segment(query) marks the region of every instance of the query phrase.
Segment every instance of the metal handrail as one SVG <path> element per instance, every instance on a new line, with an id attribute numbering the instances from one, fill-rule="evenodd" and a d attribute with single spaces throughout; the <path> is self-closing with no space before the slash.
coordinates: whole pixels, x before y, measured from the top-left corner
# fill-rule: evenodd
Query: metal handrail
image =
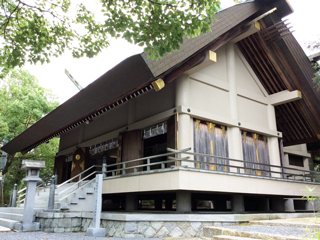
<path id="1" fill-rule="evenodd" d="M 151 159 L 173 155 L 180 153 L 180 154 L 183 153 L 181 154 L 185 153 L 189 153 L 186 151 L 188 151 L 192 148 L 189 148 L 182 150 L 178 152 L 171 152 L 155 155 L 150 156 L 136 159 L 130 160 L 124 162 L 112 164 L 108 164 L 108 167 L 110 167 L 125 163 L 127 164 L 128 163 L 132 163 L 138 161 L 146 160 Z"/>
<path id="2" fill-rule="evenodd" d="M 203 164 L 208 166 L 208 169 L 204 170 L 215 171 L 220 171 L 218 170 L 209 170 L 210 166 L 219 166 L 228 168 L 228 171 L 222 171 L 226 172 L 244 175 L 255 175 L 250 173 L 246 170 L 259 171 L 267 174 L 270 176 L 260 176 L 264 177 L 282 179 L 289 176 L 294 178 L 294 180 L 297 180 L 296 177 L 303 177 L 305 182 L 306 180 L 312 181 L 312 178 L 319 176 L 320 178 L 320 173 L 316 171 L 309 170 L 305 170 L 289 167 L 284 167 L 275 165 L 256 162 L 252 162 L 224 157 L 207 154 L 197 153 L 193 152 L 189 152 L 190 148 L 182 151 L 171 149 L 167 149 L 172 152 L 146 157 L 140 158 L 124 162 L 107 165 L 107 168 L 115 167 L 115 169 L 104 171 L 105 174 L 111 173 L 113 177 L 115 174 L 121 172 L 120 176 L 140 172 L 149 172 L 151 166 L 160 165 L 162 169 L 166 168 L 164 164 L 175 163 L 175 165 L 171 165 L 167 168 L 171 168 L 177 166 L 181 166 L 181 162 L 192 163 L 196 166 L 198 164 Z M 183 158 L 179 158 L 171 157 L 171 155 L 175 155 L 180 154 L 187 155 L 205 157 L 215 159 L 227 160 L 228 164 L 224 163 L 211 162 L 203 162 L 199 160 L 195 159 L 189 159 L 189 156 Z M 150 160 L 155 158 L 168 156 L 168 160 L 151 163 Z M 141 162 L 143 160 L 147 160 L 147 163 L 138 164 L 133 166 L 126 166 L 127 164 L 131 164 L 135 162 Z M 230 162 L 238 162 L 244 165 L 234 165 L 230 164 Z M 245 166 L 245 163 L 253 164 L 253 167 Z M 127 173 L 126 171 L 134 168 L 134 172 Z M 283 170 L 289 170 L 295 172 L 283 172 Z M 237 170 L 237 172 L 230 171 L 232 168 Z M 241 174 L 241 168 L 245 172 Z M 273 174 L 277 174 L 277 177 L 271 175 Z M 260 167 L 268 167 L 265 169 Z M 142 169 L 146 167 L 146 171 Z M 142 170 L 143 171 L 137 171 L 138 169 Z M 260 177 L 259 174 L 255 176 Z M 194 167 L 196 169 L 200 168 Z"/>
<path id="3" fill-rule="evenodd" d="M 58 185 L 57 186 L 56 188 L 58 189 L 65 185 L 66 184 L 72 182 L 74 179 L 79 178 L 80 181 L 81 179 L 81 177 L 82 175 L 95 167 L 97 166 L 94 165 L 90 167 L 81 172 L 73 177 Z"/>
<path id="4" fill-rule="evenodd" d="M 70 192 L 66 195 L 61 198 L 59 198 L 59 201 L 62 201 L 67 198 L 77 190 L 83 188 L 94 181 L 96 180 L 94 179 L 91 180 L 82 185 Z"/>
<path id="5" fill-rule="evenodd" d="M 70 189 L 74 188 L 74 186 L 78 185 L 78 187 L 72 191 L 71 192 L 71 193 L 80 188 L 81 186 L 80 184 L 85 180 L 95 174 L 99 172 L 95 171 L 89 174 L 88 175 L 77 182 L 76 182 L 67 188 L 62 191 L 57 194 L 59 195 L 63 195 L 66 191 L 67 193 Z M 85 183 L 84 185 L 86 185 Z M 95 165 L 94 166 L 95 168 Z"/>

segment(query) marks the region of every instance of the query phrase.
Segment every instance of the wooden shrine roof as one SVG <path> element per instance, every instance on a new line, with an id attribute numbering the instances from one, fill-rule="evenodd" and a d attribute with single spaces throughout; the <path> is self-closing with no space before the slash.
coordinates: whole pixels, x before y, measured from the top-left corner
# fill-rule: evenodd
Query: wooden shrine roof
<path id="1" fill-rule="evenodd" d="M 61 135 L 78 126 L 92 120 L 105 112 L 126 101 L 137 94 L 141 94 L 150 90 L 150 83 L 156 79 L 162 78 L 167 82 L 173 81 L 187 70 L 202 62 L 207 50 L 216 50 L 247 30 L 250 22 L 262 16 L 268 11 L 275 7 L 278 9 L 271 16 L 279 20 L 291 12 L 291 8 L 285 0 L 274 0 L 268 1 L 256 0 L 231 7 L 220 12 L 216 15 L 216 19 L 212 26 L 212 31 L 193 39 L 185 40 L 179 50 L 168 54 L 160 60 L 154 61 L 149 59 L 143 54 L 133 56 L 125 60 L 99 78 L 18 136 L 1 148 L 9 154 L 28 151 L 53 137 Z M 284 134 L 286 143 L 291 144 L 315 140 L 320 131 L 319 121 L 315 123 L 315 119 L 319 115 L 320 99 L 312 87 L 311 78 L 310 63 L 289 31 L 284 38 L 280 32 L 280 38 L 274 43 L 270 44 L 268 37 L 274 37 L 272 27 L 280 21 L 273 20 L 268 22 L 263 20 L 265 30 L 241 41 L 238 45 L 266 89 L 271 94 L 285 89 L 294 90 L 302 90 L 303 100 L 280 106 L 276 108 L 278 127 Z M 288 69 L 292 66 L 292 70 Z"/>

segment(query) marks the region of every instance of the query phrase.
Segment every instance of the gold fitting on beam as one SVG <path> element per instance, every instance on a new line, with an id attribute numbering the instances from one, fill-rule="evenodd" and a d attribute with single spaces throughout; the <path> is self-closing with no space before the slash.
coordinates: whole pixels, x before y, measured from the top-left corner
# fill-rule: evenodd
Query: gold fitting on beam
<path id="1" fill-rule="evenodd" d="M 254 28 L 258 30 L 261 30 L 261 26 L 259 22 L 257 20 L 254 24 Z"/>
<path id="2" fill-rule="evenodd" d="M 208 53 L 209 60 L 213 62 L 217 62 L 217 56 L 216 52 L 209 50 Z"/>
<path id="3" fill-rule="evenodd" d="M 164 83 L 163 79 L 158 79 L 154 81 L 151 83 L 151 84 L 153 88 L 155 91 L 159 91 L 163 88 L 165 87 L 165 81 Z"/>

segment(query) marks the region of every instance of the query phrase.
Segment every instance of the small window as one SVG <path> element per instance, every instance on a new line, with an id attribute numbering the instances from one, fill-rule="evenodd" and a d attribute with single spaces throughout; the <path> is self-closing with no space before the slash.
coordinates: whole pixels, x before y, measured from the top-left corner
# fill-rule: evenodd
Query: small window
<path id="1" fill-rule="evenodd" d="M 303 156 L 293 155 L 289 155 L 289 165 L 301 167 L 304 167 L 304 158 Z"/>

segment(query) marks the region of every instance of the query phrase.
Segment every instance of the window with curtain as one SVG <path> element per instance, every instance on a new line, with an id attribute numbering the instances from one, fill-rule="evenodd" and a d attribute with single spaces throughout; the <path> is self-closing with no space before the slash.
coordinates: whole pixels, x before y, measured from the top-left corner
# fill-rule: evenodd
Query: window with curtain
<path id="1" fill-rule="evenodd" d="M 228 156 L 228 146 L 227 140 L 226 127 L 214 124 L 210 122 L 203 122 L 199 120 L 194 120 L 194 152 L 201 154 L 195 156 L 196 163 L 194 167 L 203 169 L 223 171 L 228 171 L 228 166 L 226 166 L 229 162 L 227 158 Z"/>
<path id="2" fill-rule="evenodd" d="M 264 176 L 270 176 L 270 166 L 269 155 L 267 141 L 267 137 L 254 133 L 242 132 L 242 139 L 243 153 L 244 161 L 245 173 L 253 175 Z M 265 163 L 267 165 L 261 165 Z"/>

